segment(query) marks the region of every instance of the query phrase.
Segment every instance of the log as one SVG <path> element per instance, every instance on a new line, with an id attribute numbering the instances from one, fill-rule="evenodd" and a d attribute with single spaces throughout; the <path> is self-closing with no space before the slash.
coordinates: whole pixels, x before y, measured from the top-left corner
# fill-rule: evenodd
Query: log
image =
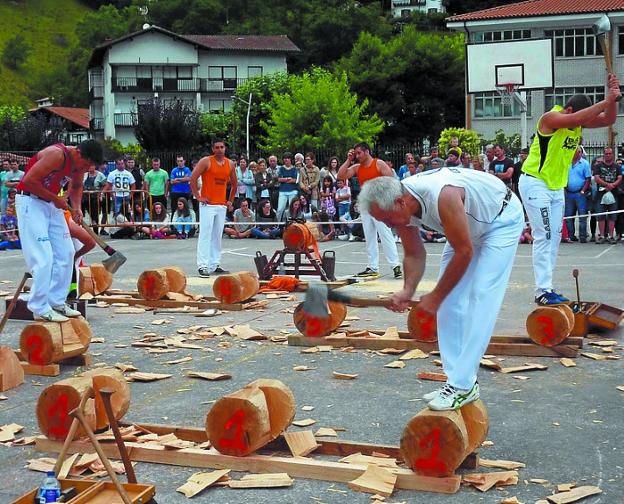
<path id="1" fill-rule="evenodd" d="M 305 223 L 292 223 L 285 228 L 283 234 L 283 240 L 285 247 L 292 250 L 301 251 L 307 250 L 315 246 L 316 240 L 313 236 L 311 230 L 307 227 Z"/>
<path id="2" fill-rule="evenodd" d="M 106 291 L 110 289 L 113 279 L 113 275 L 105 268 L 103 264 L 99 263 L 95 263 L 90 265 L 90 270 L 94 283 L 94 295 L 97 295 Z"/>
<path id="3" fill-rule="evenodd" d="M 169 285 L 169 291 L 177 293 L 184 293 L 185 289 L 187 285 L 187 280 L 186 276 L 184 272 L 181 268 L 173 266 L 168 266 L 164 268 Z"/>
<path id="4" fill-rule="evenodd" d="M 537 344 L 548 347 L 556 346 L 564 341 L 570 334 L 574 325 L 573 315 L 571 319 L 567 310 L 571 311 L 569 307 L 564 305 L 538 307 L 529 314 L 526 321 L 526 326 L 527 332 L 531 340 Z"/>
<path id="5" fill-rule="evenodd" d="M 328 304 L 330 315 L 324 318 L 310 316 L 303 309 L 303 304 L 299 304 L 295 309 L 293 315 L 293 320 L 296 327 L 304 336 L 313 337 L 323 337 L 335 331 L 343 322 L 347 314 L 347 309 L 346 305 L 337 302 L 329 301 Z"/>
<path id="6" fill-rule="evenodd" d="M 169 292 L 170 288 L 166 271 L 163 269 L 144 270 L 137 279 L 137 289 L 142 298 L 149 300 L 160 300 Z"/>
<path id="7" fill-rule="evenodd" d="M 0 392 L 3 392 L 19 386 L 24 382 L 24 371 L 13 349 L 7 346 L 0 346 Z"/>
<path id="8" fill-rule="evenodd" d="M 271 435 L 273 439 L 277 438 L 281 433 L 285 431 L 294 419 L 296 412 L 296 404 L 294 396 L 290 389 L 281 381 L 273 379 L 258 379 L 248 385 L 247 387 L 259 388 L 264 393 L 269 413 L 269 418 Z"/>
<path id="9" fill-rule="evenodd" d="M 79 267 L 79 284 L 78 291 L 80 296 L 84 294 L 90 294 L 95 295 L 95 283 L 89 266 L 85 266 L 83 267 Z"/>
<path id="10" fill-rule="evenodd" d="M 88 322 L 81 316 L 62 323 L 46 322 L 35 322 L 28 325 L 23 329 L 20 338 L 20 348 L 22 357 L 32 364 L 39 365 L 45 365 L 60 362 L 68 358 L 82 355 L 88 350 L 92 335 Z"/>
<path id="11" fill-rule="evenodd" d="M 437 331 L 437 321 L 435 316 L 430 316 L 419 310 L 416 305 L 409 310 L 407 325 L 410 336 L 417 341 L 426 342 L 435 342 L 438 340 Z"/>
<path id="12" fill-rule="evenodd" d="M 467 454 L 472 453 L 479 448 L 486 439 L 489 429 L 489 416 L 484 403 L 480 399 L 461 407 L 460 412 L 465 424 L 468 436 L 468 441 Z"/>
<path id="13" fill-rule="evenodd" d="M 82 377 L 91 378 L 95 396 L 96 429 L 99 430 L 109 427 L 109 422 L 100 392 L 101 389 L 106 388 L 115 390 L 111 397 L 112 408 L 116 419 L 119 420 L 129 411 L 131 393 L 129 384 L 121 371 L 115 368 L 102 368 L 94 370 L 90 370 L 81 374 Z"/>
<path id="14" fill-rule="evenodd" d="M 234 274 L 218 276 L 213 285 L 213 292 L 216 299 L 223 303 L 236 303 L 245 301 L 251 298 L 257 294 L 260 286 L 258 277 L 256 273 L 247 271 L 243 271 Z"/>

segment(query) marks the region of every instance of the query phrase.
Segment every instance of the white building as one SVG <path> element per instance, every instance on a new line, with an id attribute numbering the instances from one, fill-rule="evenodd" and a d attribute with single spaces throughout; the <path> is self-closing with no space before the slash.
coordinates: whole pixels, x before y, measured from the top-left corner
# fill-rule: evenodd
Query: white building
<path id="1" fill-rule="evenodd" d="M 232 96 L 239 85 L 249 78 L 270 73 L 287 71 L 286 57 L 301 50 L 286 36 L 259 36 L 179 35 L 156 26 L 152 26 L 140 31 L 103 44 L 95 49 L 89 63 L 89 75 L 91 128 L 96 138 L 115 138 L 125 144 L 135 142 L 132 125 L 132 114 L 142 102 L 157 97 L 163 100 L 183 100 L 193 104 L 201 111 L 227 111 L 231 105 Z"/>
<path id="2" fill-rule="evenodd" d="M 419 12 L 427 14 L 432 13 L 445 12 L 446 10 L 443 4 L 442 0 L 391 0 L 391 13 L 393 18 L 409 17 L 414 12 Z"/>
<path id="3" fill-rule="evenodd" d="M 612 24 L 611 51 L 615 74 L 624 76 L 624 0 L 531 0 L 447 18 L 447 27 L 465 33 L 467 43 L 481 43 L 529 39 L 554 38 L 554 88 L 527 92 L 528 104 L 528 137 L 535 132 L 536 123 L 540 116 L 555 104 L 563 105 L 571 95 L 579 93 L 588 94 L 595 102 L 604 99 L 606 88 L 606 74 L 604 58 L 592 30 L 593 23 L 606 12 Z M 493 138 L 496 130 L 503 129 L 507 135 L 520 132 L 520 106 L 501 106 L 501 97 L 495 92 L 466 95 L 466 127 L 474 129 L 486 138 Z M 584 142 L 606 143 L 608 139 L 608 128 L 584 129 Z M 621 138 L 615 137 L 617 143 L 624 141 L 624 105 L 620 102 L 618 118 L 613 128 L 613 133 L 622 132 Z"/>

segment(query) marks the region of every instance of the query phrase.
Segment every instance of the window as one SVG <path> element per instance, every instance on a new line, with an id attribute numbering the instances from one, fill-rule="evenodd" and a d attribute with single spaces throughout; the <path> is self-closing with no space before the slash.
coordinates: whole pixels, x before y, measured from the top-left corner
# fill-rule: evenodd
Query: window
<path id="1" fill-rule="evenodd" d="M 475 93 L 473 98 L 474 104 L 474 118 L 503 118 L 520 117 L 521 111 L 520 104 L 514 99 L 510 105 L 503 105 L 501 96 L 496 92 L 488 92 L 484 93 Z M 527 116 L 531 116 L 531 93 L 527 91 Z"/>
<path id="2" fill-rule="evenodd" d="M 624 27 L 619 25 L 618 30 L 618 54 L 622 55 L 623 53 L 624 55 Z"/>
<path id="3" fill-rule="evenodd" d="M 210 99 L 209 102 L 208 107 L 208 111 L 211 112 L 223 112 L 227 109 L 226 108 L 225 104 L 226 100 L 220 99 Z"/>
<path id="4" fill-rule="evenodd" d="M 604 86 L 592 86 L 588 87 L 564 87 L 545 89 L 545 110 L 548 111 L 555 105 L 559 105 L 563 106 L 568 100 L 571 97 L 576 94 L 583 94 L 587 95 L 591 98 L 593 103 L 603 100 L 605 96 Z"/>
<path id="5" fill-rule="evenodd" d="M 237 67 L 233 66 L 209 66 L 209 79 L 236 79 L 237 75 Z"/>
<path id="6" fill-rule="evenodd" d="M 516 30 L 493 31 L 477 32 L 473 33 L 472 40 L 475 43 L 485 43 L 507 41 L 529 39 L 531 38 L 531 29 L 518 29 Z"/>
<path id="7" fill-rule="evenodd" d="M 602 55 L 602 51 L 600 47 L 596 42 L 596 38 L 591 28 L 582 28 L 578 29 L 552 30 L 545 30 L 545 38 L 554 38 L 554 49 L 555 57 L 574 57 Z"/>
<path id="8" fill-rule="evenodd" d="M 248 66 L 248 78 L 251 78 L 264 75 L 263 74 L 263 67 L 261 66 Z"/>

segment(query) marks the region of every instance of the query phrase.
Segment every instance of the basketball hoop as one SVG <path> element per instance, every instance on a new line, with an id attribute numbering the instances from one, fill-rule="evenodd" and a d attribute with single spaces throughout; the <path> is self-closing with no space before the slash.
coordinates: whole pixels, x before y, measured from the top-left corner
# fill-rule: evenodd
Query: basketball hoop
<path id="1" fill-rule="evenodd" d="M 512 83 L 505 83 L 497 86 L 497 90 L 501 98 L 501 102 L 503 106 L 511 106 L 513 102 L 514 96 L 518 88 L 518 84 Z"/>

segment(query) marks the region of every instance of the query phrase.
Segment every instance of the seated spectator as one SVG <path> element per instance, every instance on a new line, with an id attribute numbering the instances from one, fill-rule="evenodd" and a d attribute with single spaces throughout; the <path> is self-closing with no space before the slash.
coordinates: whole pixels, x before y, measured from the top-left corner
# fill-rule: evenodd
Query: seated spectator
<path id="1" fill-rule="evenodd" d="M 409 162 L 407 166 L 407 170 L 403 173 L 403 178 L 406 178 L 414 175 L 424 170 L 422 170 L 423 165 L 422 164 L 418 164 L 414 161 L 411 162 Z M 420 171 L 419 172 L 419 167 L 421 167 Z"/>
<path id="2" fill-rule="evenodd" d="M 341 221 L 345 223 L 346 228 L 348 231 L 348 241 L 364 241 L 364 236 L 363 227 L 360 222 L 356 223 L 351 223 L 351 221 L 355 220 L 359 217 L 359 213 L 357 201 L 354 201 L 351 206 L 350 210 L 339 219 Z"/>
<path id="3" fill-rule="evenodd" d="M 424 226 L 419 230 L 422 239 L 424 242 L 433 243 L 443 243 L 447 241 L 446 238 L 443 234 L 436 232 Z"/>
<path id="4" fill-rule="evenodd" d="M 142 198 L 135 198 L 131 215 L 132 222 L 139 224 L 135 227 L 130 229 L 134 231 L 131 238 L 136 240 L 149 238 L 149 235 L 142 232 L 142 223 L 150 221 L 150 213 L 148 209 L 144 207 L 143 200 Z"/>
<path id="5" fill-rule="evenodd" d="M 472 157 L 470 153 L 468 152 L 463 152 L 460 157 L 461 163 L 461 167 L 467 169 L 474 169 L 472 162 Z"/>
<path id="6" fill-rule="evenodd" d="M 288 221 L 289 220 L 301 220 L 306 221 L 301 205 L 301 198 L 294 198 L 291 202 L 288 210 L 284 214 L 284 220 Z"/>
<path id="7" fill-rule="evenodd" d="M 15 206 L 16 189 L 10 188 L 7 194 L 7 200 L 5 212 L 0 219 L 0 250 L 21 249 L 21 243 L 19 237 L 17 223 L 17 216 Z"/>
<path id="8" fill-rule="evenodd" d="M 267 199 L 262 199 L 258 205 L 258 211 L 256 217 L 256 221 L 259 223 L 268 223 L 266 224 L 257 224 L 251 231 L 252 236 L 262 239 L 278 238 L 281 234 L 281 228 L 275 224 L 274 224 L 277 220 L 275 211 L 271 208 L 271 202 Z"/>
<path id="9" fill-rule="evenodd" d="M 326 212 L 332 221 L 336 214 L 335 197 L 336 192 L 334 186 L 334 182 L 331 176 L 326 176 L 322 181 L 322 187 L 320 193 L 320 208 L 321 212 Z"/>
<path id="10" fill-rule="evenodd" d="M 532 244 L 533 242 L 532 232 L 530 224 L 527 222 L 525 227 L 520 237 L 519 243 L 521 243 Z"/>
<path id="11" fill-rule="evenodd" d="M 233 203 L 228 200 L 226 203 L 226 211 L 224 229 L 224 233 L 229 236 L 234 230 L 232 223 L 234 222 L 234 213 L 236 209 Z"/>
<path id="12" fill-rule="evenodd" d="M 250 223 L 255 221 L 255 216 L 253 211 L 249 209 L 250 204 L 248 199 L 243 199 L 240 203 L 240 208 L 234 211 L 234 224 L 231 229 L 227 230 L 226 233 L 232 238 L 242 239 L 243 238 L 247 238 L 252 235 L 253 224 L 239 224 L 242 223 Z"/>
<path id="13" fill-rule="evenodd" d="M 153 212 L 152 221 L 159 224 L 153 224 L 149 226 L 142 227 L 141 229 L 144 233 L 148 234 L 151 239 L 164 239 L 173 234 L 171 230 L 170 221 L 169 217 L 163 204 L 158 200 L 153 206 Z"/>
<path id="14" fill-rule="evenodd" d="M 311 204 L 306 196 L 302 194 L 299 197 L 299 199 L 304 220 L 312 220 L 312 216 L 314 212 L 318 211 L 317 207 Z"/>
<path id="15" fill-rule="evenodd" d="M 416 160 L 414 154 L 410 152 L 408 152 L 405 156 L 405 163 L 401 166 L 400 167 L 398 171 L 398 175 L 399 181 L 407 176 L 409 164 L 412 163 L 416 162 Z"/>
<path id="16" fill-rule="evenodd" d="M 179 197 L 177 200 L 177 207 L 172 216 L 172 221 L 174 224 L 172 227 L 176 234 L 178 239 L 185 239 L 194 236 L 195 232 L 195 226 L 192 224 L 177 224 L 180 223 L 188 223 L 196 221 L 196 217 L 193 209 L 189 207 L 189 203 L 185 197 Z"/>
<path id="17" fill-rule="evenodd" d="M 313 221 L 317 223 L 317 227 L 319 236 L 318 241 L 324 242 L 333 240 L 335 236 L 335 228 L 333 224 L 329 222 L 331 217 L 324 211 L 320 212 L 314 212 L 313 217 Z"/>

